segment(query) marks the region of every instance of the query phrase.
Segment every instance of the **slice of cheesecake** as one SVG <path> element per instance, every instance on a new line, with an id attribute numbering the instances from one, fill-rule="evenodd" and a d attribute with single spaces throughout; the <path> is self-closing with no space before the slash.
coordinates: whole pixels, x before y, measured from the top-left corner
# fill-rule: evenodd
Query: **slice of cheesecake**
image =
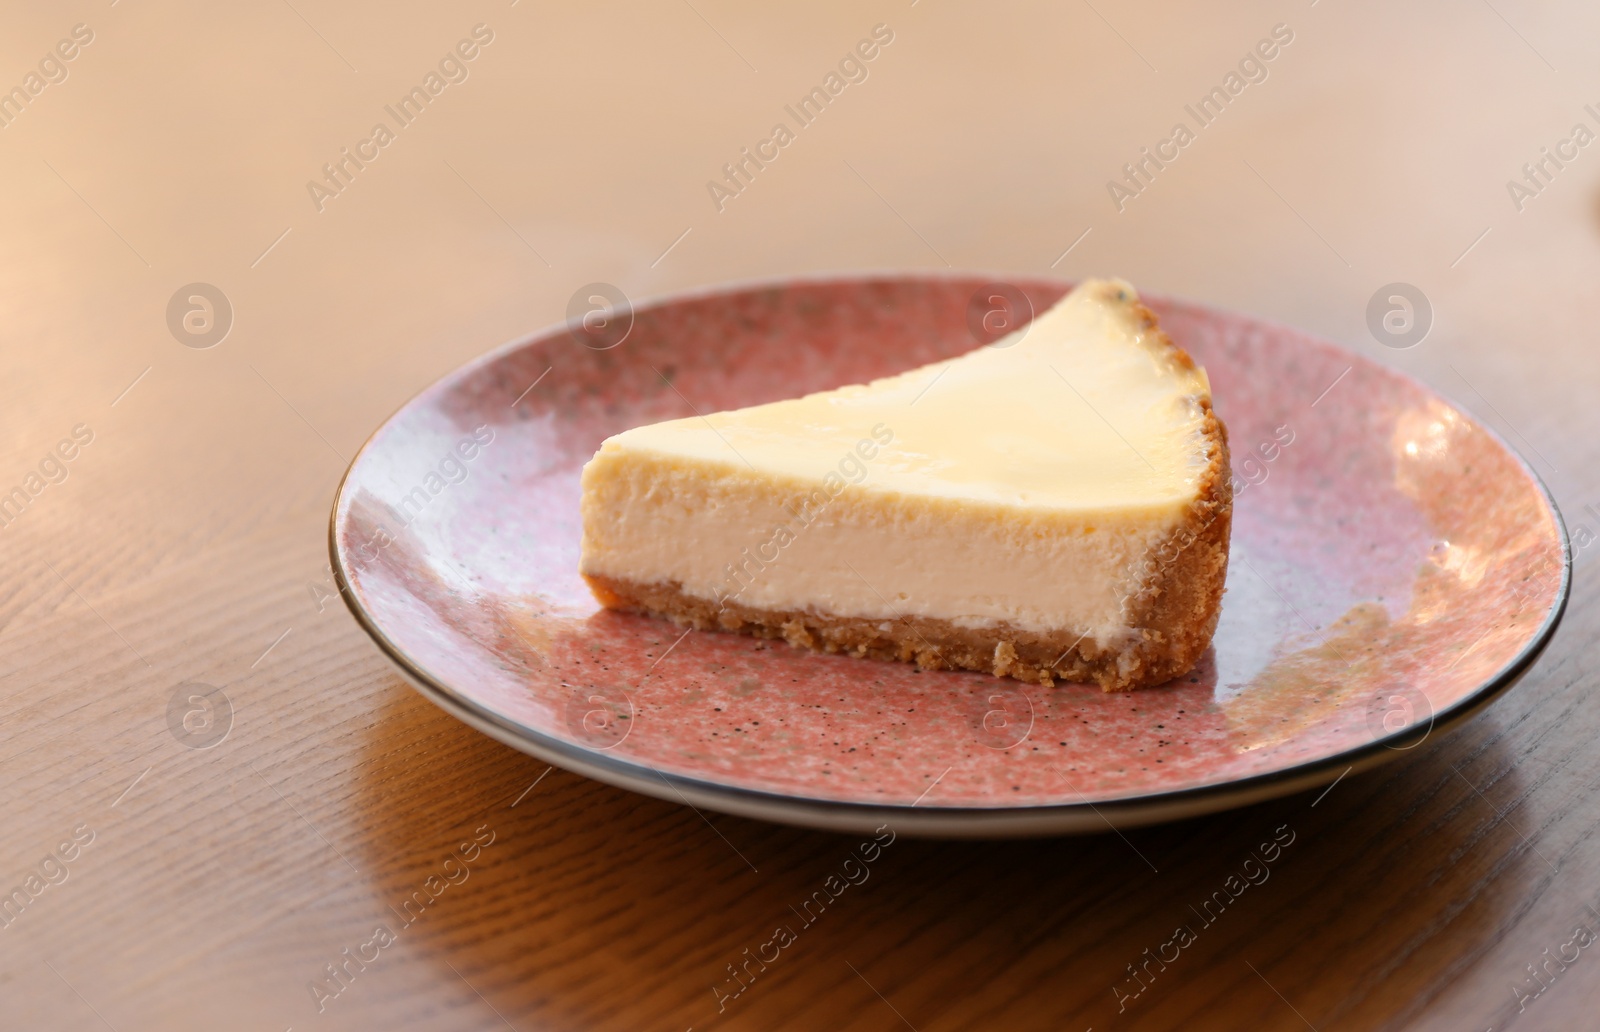
<path id="1" fill-rule="evenodd" d="M 583 471 L 581 572 L 603 606 L 670 617 L 681 624 L 783 638 L 795 646 L 1038 681 L 1092 681 L 1111 691 L 1151 686 L 1188 672 L 1204 652 L 1216 627 L 1227 562 L 1233 496 L 1225 429 L 1212 411 L 1206 373 L 1166 337 L 1129 284 L 1118 280 L 1091 280 L 1013 335 L 964 355 L 887 378 L 785 401 L 640 427 L 607 439 Z"/>

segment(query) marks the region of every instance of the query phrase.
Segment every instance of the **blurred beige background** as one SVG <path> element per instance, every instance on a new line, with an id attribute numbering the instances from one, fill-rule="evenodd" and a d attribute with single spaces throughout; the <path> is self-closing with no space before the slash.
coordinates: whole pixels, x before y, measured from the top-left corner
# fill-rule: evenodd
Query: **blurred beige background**
<path id="1" fill-rule="evenodd" d="M 612 281 L 635 299 L 728 280 L 816 271 L 950 266 L 1002 271 L 1122 274 L 1144 289 L 1238 308 L 1299 325 L 1403 367 L 1534 446 L 1564 473 L 1541 468 L 1569 510 L 1600 496 L 1577 478 L 1596 442 L 1564 431 L 1562 415 L 1583 409 L 1600 357 L 1577 343 L 1593 324 L 1600 148 L 1587 149 L 1518 213 L 1505 184 L 1577 124 L 1600 95 L 1591 41 L 1600 16 L 1577 5 L 1487 4 L 1202 4 L 884 5 L 594 4 L 579 12 L 535 4 L 371 7 L 279 1 L 236 8 L 124 1 L 115 5 L 16 5 L 0 48 L 1 83 L 19 82 L 56 41 L 84 22 L 96 37 L 0 136 L 7 440 L 28 456 L 67 423 L 112 398 L 148 365 L 141 398 L 107 418 L 98 474 L 51 500 L 55 517 L 97 518 L 125 493 L 192 495 L 193 522 L 148 527 L 155 539 L 204 537 L 204 462 L 223 458 L 200 440 L 216 434 L 276 433 L 285 446 L 259 477 L 264 501 L 324 497 L 339 464 L 249 370 L 251 363 L 347 456 L 391 408 L 436 376 L 496 343 L 561 319 L 571 291 L 592 280 Z M 814 124 L 719 214 L 706 189 L 879 22 L 895 39 Z M 479 22 L 496 35 L 454 84 L 319 213 L 306 189 Z M 1280 22 L 1295 41 L 1121 213 L 1105 189 Z M 223 347 L 196 353 L 176 346 L 163 317 L 171 292 L 191 280 L 217 284 L 234 303 L 237 321 Z M 1436 323 L 1423 345 L 1403 353 L 1377 346 L 1365 325 L 1367 299 L 1388 281 L 1413 282 L 1432 299 Z M 158 445 L 173 461 L 122 484 L 114 455 L 134 446 L 141 411 L 174 412 Z M 43 351 L 75 371 L 40 390 L 25 372 Z"/>
<path id="2" fill-rule="evenodd" d="M 686 1028 L 709 1017 L 704 983 L 749 935 L 732 931 L 681 977 L 654 973 L 700 941 L 693 923 L 648 947 L 560 909 L 592 852 L 522 871 L 540 911 L 485 888 L 483 923 L 455 926 L 452 941 L 480 943 L 458 975 L 420 954 L 368 977 L 383 984 L 317 1016 L 304 985 L 342 947 L 360 943 L 377 905 L 418 881 L 473 802 L 428 791 L 446 769 L 496 802 L 541 771 L 412 701 L 339 607 L 318 608 L 327 507 L 346 461 L 387 414 L 440 374 L 505 340 L 559 321 L 579 285 L 608 281 L 636 300 L 725 281 L 837 270 L 951 267 L 1023 274 L 1121 274 L 1143 289 L 1251 312 L 1313 331 L 1422 378 L 1505 435 L 1546 478 L 1572 525 L 1600 532 L 1594 328 L 1600 317 L 1600 146 L 1584 146 L 1520 212 L 1506 185 L 1581 124 L 1600 134 L 1600 9 L 1580 3 L 1170 2 L 763 4 L 737 2 L 368 4 L 305 0 L 218 4 L 125 0 L 8 5 L 0 38 L 0 91 L 19 87 L 79 24 L 93 35 L 0 130 L 0 485 L 16 484 L 78 423 L 94 440 L 0 535 L 0 880 L 20 879 L 60 834 L 85 821 L 99 833 L 74 875 L 0 935 L 0 1024 L 13 1028 L 496 1028 L 494 998 L 514 1027 Z M 1434 980 L 1402 987 L 1371 971 L 1366 1004 L 1307 973 L 1300 1000 L 1317 1027 L 1487 1027 L 1516 975 L 1557 933 L 1505 931 L 1499 917 L 1430 955 Z M 707 189 L 880 24 L 894 36 L 834 102 L 719 212 Z M 164 704 L 184 679 L 230 686 L 238 751 L 189 752 L 167 736 Z M 980 1027 L 1010 1004 L 1080 1028 L 1111 1016 L 1031 998 L 1050 972 L 985 974 L 992 1010 L 920 1011 L 919 1029 Z M 1504 911 L 1563 915 L 1591 891 L 1595 864 L 1577 857 L 1567 883 L 1518 866 L 1493 885 Z M 1412 283 L 1431 300 L 1433 325 L 1421 345 L 1397 351 L 1369 332 L 1368 300 L 1389 282 Z M 234 308 L 228 337 L 211 349 L 185 347 L 168 327 L 168 299 L 191 282 L 215 284 Z M 386 113 L 481 24 L 493 41 L 404 129 Z M 1280 24 L 1293 38 L 1205 129 L 1185 114 Z M 1197 137 L 1119 211 L 1106 185 L 1183 121 Z M 318 210 L 306 186 L 386 121 L 395 138 Z M 540 976 L 510 966 L 497 927 L 550 929 Z M 899 1028 L 870 996 L 836 1012 L 826 1027 Z M 615 824 L 589 830 L 583 850 L 643 849 Z M 786 1019 L 777 992 L 731 1027 L 774 1027 Z M 1255 1026 L 1300 1027 L 1270 998 L 1250 998 Z M 798 855 L 831 856 L 831 840 L 782 830 Z M 1547 804 L 1557 812 L 1590 776 L 1580 764 Z M 1588 975 L 1561 988 L 1573 1006 L 1600 993 Z M 1150 1011 L 1151 1027 L 1201 1027 L 1193 1017 Z M 608 869 L 582 893 L 615 891 L 628 871 Z M 828 998 L 796 971 L 791 999 Z M 677 822 L 673 808 L 639 802 L 653 821 Z M 1114 843 L 1071 847 L 1110 859 Z"/>

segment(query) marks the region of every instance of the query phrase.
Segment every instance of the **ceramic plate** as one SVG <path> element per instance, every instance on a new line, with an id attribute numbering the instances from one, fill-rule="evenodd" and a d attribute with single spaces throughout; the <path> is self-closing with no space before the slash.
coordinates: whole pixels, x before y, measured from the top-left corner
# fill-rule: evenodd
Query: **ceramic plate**
<path id="1" fill-rule="evenodd" d="M 1475 419 L 1401 374 L 1293 330 L 1189 303 L 1151 300 L 1167 331 L 1206 367 L 1232 444 L 1237 493 L 1228 588 L 1213 648 L 1193 673 L 1160 688 L 1115 695 L 1084 685 L 1045 686 L 795 650 L 782 642 L 684 630 L 666 621 L 601 611 L 578 575 L 580 468 L 605 437 L 638 424 L 764 402 L 891 374 L 975 348 L 968 304 L 986 280 L 921 274 L 787 281 L 668 298 L 583 332 L 561 327 L 507 345 L 430 386 L 380 427 L 355 458 L 336 497 L 331 526 L 332 561 L 355 617 L 418 690 L 472 726 L 531 755 L 602 781 L 699 808 L 845 831 L 881 826 L 939 837 L 1088 832 L 1194 815 L 1306 789 L 1394 756 L 1476 712 L 1525 673 L 1555 631 L 1570 581 L 1565 533 L 1551 499 L 1529 467 Z M 1062 281 L 1011 281 L 1040 312 L 1066 291 Z"/>

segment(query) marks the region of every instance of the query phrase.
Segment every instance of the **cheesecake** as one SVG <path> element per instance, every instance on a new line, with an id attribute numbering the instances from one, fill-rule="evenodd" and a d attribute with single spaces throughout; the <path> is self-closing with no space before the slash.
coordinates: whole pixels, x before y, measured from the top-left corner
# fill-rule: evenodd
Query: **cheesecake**
<path id="1" fill-rule="evenodd" d="M 1212 410 L 1207 374 L 1165 335 L 1129 283 L 1090 279 L 1017 331 L 971 352 L 885 378 L 783 401 L 640 426 L 606 439 L 582 473 L 580 572 L 603 607 L 669 618 L 681 625 L 775 638 L 818 651 L 916 663 L 922 669 L 971 670 L 1038 683 L 1086 682 L 1112 692 L 1153 686 L 1190 671 L 1209 645 L 1219 614 L 1228 556 L 1233 494 L 1225 428 Z"/>

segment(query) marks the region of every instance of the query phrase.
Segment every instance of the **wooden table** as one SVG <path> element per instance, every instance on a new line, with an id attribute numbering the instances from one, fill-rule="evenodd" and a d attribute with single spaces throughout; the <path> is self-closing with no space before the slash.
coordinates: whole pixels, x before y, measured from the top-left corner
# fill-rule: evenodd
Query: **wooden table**
<path id="1" fill-rule="evenodd" d="M 0 111 L 0 489 L 23 488 L 0 534 L 0 886 L 24 885 L 29 903 L 0 930 L 0 1027 L 8 1029 L 919 1029 L 1566 1029 L 1592 1026 L 1600 994 L 1600 806 L 1591 669 L 1600 622 L 1585 548 L 1567 622 L 1534 673 L 1467 728 L 1330 791 L 1119 837 L 957 844 L 897 839 L 871 874 L 718 1012 L 730 975 L 856 847 L 853 839 L 694 812 L 552 770 L 449 719 L 406 687 L 331 595 L 324 528 L 336 479 L 364 437 L 413 391 L 497 342 L 558 320 L 579 285 L 609 281 L 636 298 L 733 279 L 849 268 L 957 267 L 1076 277 L 1094 272 L 1299 325 L 1394 364 L 1458 400 L 1517 445 L 1549 481 L 1580 541 L 1600 532 L 1597 245 L 1600 151 L 1573 131 L 1600 132 L 1593 4 L 1239 3 L 1225 13 L 1180 3 L 761 5 L 702 0 L 575 10 L 535 2 L 404 5 L 296 3 L 11 5 L 1 46 Z M 1144 963 L 1264 838 L 1293 835 L 1271 873 L 1166 966 Z M 709 189 L 882 23 L 886 42 L 729 197 Z M 1398 280 L 1430 299 L 1432 329 L 1416 347 L 1386 348 L 1368 328 L 1368 299 Z M 210 747 L 193 694 L 207 699 L 227 737 Z M 432 903 L 401 932 L 398 912 L 421 890 Z"/>

